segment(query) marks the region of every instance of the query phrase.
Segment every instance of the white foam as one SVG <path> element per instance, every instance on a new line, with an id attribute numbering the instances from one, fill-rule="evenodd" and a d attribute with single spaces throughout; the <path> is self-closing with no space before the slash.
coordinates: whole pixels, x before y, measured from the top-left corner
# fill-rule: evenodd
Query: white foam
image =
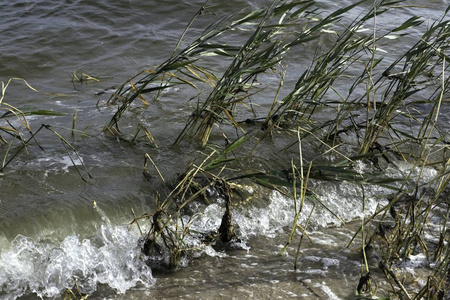
<path id="1" fill-rule="evenodd" d="M 124 226 L 116 226 L 109 224 L 102 224 L 94 239 L 81 239 L 75 235 L 68 236 L 59 244 L 47 241 L 38 241 L 28 237 L 18 236 L 12 243 L 11 248 L 0 254 L 0 294 L 3 299 L 15 299 L 30 291 L 41 297 L 59 297 L 65 289 L 74 287 L 74 278 L 78 278 L 78 284 L 82 292 L 91 293 L 96 290 L 98 284 L 104 284 L 108 285 L 119 293 L 123 293 L 140 282 L 149 287 L 154 281 L 151 270 L 140 258 L 137 243 L 139 235 L 135 230 L 130 231 Z"/>
<path id="2" fill-rule="evenodd" d="M 63 171 L 68 171 L 69 167 L 75 166 L 79 166 L 83 165 L 83 159 L 74 155 L 73 156 L 65 155 L 52 155 L 54 156 L 49 156 L 42 158 L 37 159 L 36 162 L 37 165 L 45 165 L 47 166 L 47 170 L 58 171 L 62 170 Z"/>
<path id="3" fill-rule="evenodd" d="M 262 235 L 270 237 L 274 237 L 278 233 L 283 232 L 284 227 L 292 224 L 294 216 L 294 204 L 293 200 L 283 196 L 277 192 L 273 192 L 270 196 L 268 205 L 265 207 L 255 207 L 247 208 L 242 211 L 237 211 L 234 215 L 234 221 L 238 225 L 243 238 L 254 236 Z"/>
<path id="4" fill-rule="evenodd" d="M 334 185 L 323 185 L 324 190 L 320 196 L 323 205 L 317 202 L 310 200 L 305 200 L 298 223 L 301 225 L 305 224 L 312 210 L 314 209 L 310 223 L 314 227 L 323 227 L 331 224 L 340 226 L 341 222 L 335 215 L 337 215 L 345 221 L 349 221 L 355 218 L 370 214 L 374 212 L 378 202 L 375 198 L 367 197 L 364 211 L 362 200 L 360 193 L 354 185 L 347 183 L 339 183 L 344 186 Z M 295 207 L 293 198 L 287 197 L 274 190 L 268 197 L 268 199 L 260 199 L 261 203 L 266 201 L 268 205 L 252 205 L 248 207 L 239 207 L 233 210 L 233 222 L 238 229 L 240 239 L 246 240 L 251 237 L 258 236 L 274 237 L 292 227 L 295 214 Z M 204 232 L 214 231 L 219 228 L 223 214 L 225 210 L 224 205 L 215 203 L 206 207 L 203 213 L 193 222 L 192 229 Z M 322 188 L 321 184 L 317 184 L 315 188 Z"/>

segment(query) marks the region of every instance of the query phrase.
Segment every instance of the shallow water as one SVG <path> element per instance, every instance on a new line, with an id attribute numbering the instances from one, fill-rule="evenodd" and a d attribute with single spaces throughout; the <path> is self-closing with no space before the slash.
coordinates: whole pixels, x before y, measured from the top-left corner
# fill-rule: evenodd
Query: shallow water
<path id="1" fill-rule="evenodd" d="M 103 105 L 113 89 L 144 68 L 149 68 L 165 60 L 188 22 L 204 1 L 136 1 L 53 1 L 49 0 L 29 1 L 21 0 L 3 4 L 0 25 L 0 80 L 6 83 L 11 77 L 22 78 L 40 92 L 65 94 L 65 96 L 32 92 L 22 81 L 13 81 L 8 87 L 4 101 L 24 110 L 51 109 L 66 116 L 32 116 L 28 119 L 34 131 L 46 123 L 66 137 L 79 152 L 81 160 L 71 151 L 67 151 L 59 139 L 48 130 L 43 129 L 37 138 L 44 152 L 34 143 L 6 168 L 0 179 L 0 299 L 34 299 L 38 296 L 58 299 L 65 289 L 73 286 L 75 276 L 83 290 L 92 294 L 90 299 L 173 299 L 260 298 L 351 299 L 360 274 L 360 258 L 357 250 L 344 248 L 357 225 L 336 229 L 340 222 L 323 207 L 315 207 L 311 223 L 313 245 L 305 239 L 298 271 L 293 270 L 296 241 L 288 249 L 289 255 L 279 255 L 280 246 L 286 242 L 293 216 L 293 201 L 276 193 L 255 194 L 262 200 L 255 206 L 245 206 L 233 212 L 243 242 L 238 249 L 225 252 L 208 247 L 194 255 L 199 257 L 184 262 L 184 266 L 178 272 L 156 273 L 142 262 L 137 243 L 140 235 L 135 226 L 129 227 L 128 223 L 133 219 L 131 209 L 138 215 L 151 212 L 155 205 L 155 190 L 162 188 L 159 179 L 146 180 L 142 174 L 145 153 L 150 153 L 166 178 L 174 178 L 183 171 L 195 149 L 187 148 L 169 148 L 183 126 L 195 103 L 185 103 L 195 92 L 181 92 L 176 88 L 167 92 L 159 103 L 152 103 L 148 108 L 134 107 L 122 126 L 123 131 L 132 130 L 138 121 L 149 127 L 159 146 L 159 151 L 143 141 L 133 146 L 104 134 L 102 130 L 116 110 L 116 106 Z M 349 221 L 374 211 L 390 192 L 377 186 L 365 190 L 366 204 L 363 213 L 360 188 L 349 184 L 325 184 L 317 182 L 315 187 L 332 211 L 337 211 L 344 220 Z M 271 2 L 264 0 L 231 1 L 211 1 L 207 13 L 195 22 L 186 39 L 196 35 L 217 16 L 240 9 L 254 9 Z M 380 20 L 380 27 L 385 22 L 399 23 L 417 13 L 429 19 L 436 19 L 448 2 L 435 0 L 420 8 L 422 1 L 407 1 L 409 5 Z M 201 208 L 202 215 L 192 225 L 203 231 L 218 229 L 223 210 L 220 203 Z M 309 63 L 313 48 L 289 57 L 289 69 L 302 70 L 304 64 Z M 75 72 L 92 75 L 100 80 L 73 84 L 71 74 Z M 417 34 L 413 32 L 404 41 L 405 45 L 391 45 L 387 42 L 379 47 L 393 46 L 391 51 L 399 51 L 409 43 L 415 42 Z M 388 176 L 405 176 L 411 165 L 405 165 L 403 169 L 387 170 Z M 318 1 L 317 5 L 327 11 L 336 10 L 334 1 Z M 72 118 L 77 113 L 76 129 L 88 134 L 71 136 Z M 306 203 L 303 224 L 314 206 Z M 442 124 L 449 124 L 449 115 L 443 107 Z M 355 10 L 348 17 L 356 17 L 362 10 Z M 2 144 L 0 151 L 2 159 L 7 150 Z M 434 169 L 427 169 L 425 175 L 432 177 Z M 296 78 L 286 77 L 287 86 Z M 21 126 L 17 120 L 11 119 L 12 125 Z M 321 42 L 326 43 L 328 38 L 325 34 Z M 225 64 L 216 66 L 222 72 Z M 92 208 L 94 200 L 100 209 Z M 340 1 L 347 5 L 354 1 Z"/>

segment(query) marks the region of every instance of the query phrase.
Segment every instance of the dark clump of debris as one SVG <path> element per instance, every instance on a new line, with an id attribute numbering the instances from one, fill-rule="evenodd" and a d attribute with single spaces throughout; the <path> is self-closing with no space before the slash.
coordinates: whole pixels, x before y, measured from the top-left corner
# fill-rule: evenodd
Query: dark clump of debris
<path id="1" fill-rule="evenodd" d="M 209 188 L 214 190 L 207 193 L 213 195 L 216 199 L 225 199 L 225 209 L 220 226 L 216 231 L 202 233 L 195 230 L 191 230 L 190 223 L 184 224 L 180 216 L 182 212 L 193 212 L 184 205 L 178 205 L 177 216 L 176 218 L 169 214 L 167 206 L 162 205 L 151 215 L 146 215 L 140 218 L 136 218 L 132 223 L 136 223 L 140 219 L 147 219 L 150 223 L 150 227 L 148 231 L 139 241 L 139 246 L 145 258 L 147 264 L 156 272 L 164 272 L 177 270 L 182 264 L 190 258 L 189 254 L 195 251 L 201 251 L 206 246 L 211 246 L 217 250 L 225 251 L 230 248 L 234 248 L 236 243 L 240 242 L 236 235 L 232 217 L 232 209 L 231 190 L 226 183 L 222 182 L 221 183 Z M 203 203 L 203 198 L 198 199 Z M 193 244 L 192 240 L 196 240 Z"/>

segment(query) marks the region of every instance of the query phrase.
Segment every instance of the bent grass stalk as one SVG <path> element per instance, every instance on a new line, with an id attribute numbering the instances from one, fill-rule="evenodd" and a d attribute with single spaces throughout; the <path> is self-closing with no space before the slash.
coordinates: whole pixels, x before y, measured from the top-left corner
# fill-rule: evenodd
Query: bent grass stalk
<path id="1" fill-rule="evenodd" d="M 144 175 L 147 171 L 147 162 L 150 161 L 154 167 L 163 183 L 165 183 L 165 180 L 159 169 L 148 153 L 145 154 L 144 171 Z"/>
<path id="2" fill-rule="evenodd" d="M 61 141 L 74 167 L 82 180 L 87 182 L 87 180 L 93 178 L 84 163 L 81 157 L 76 149 L 60 134 L 54 130 L 52 128 L 50 125 L 42 125 L 44 128 L 50 131 L 58 137 Z M 78 167 L 71 155 L 69 150 L 70 150 L 75 154 L 76 158 L 81 164 L 84 170 L 88 177 L 88 179 L 87 179 L 83 176 L 81 171 Z"/>

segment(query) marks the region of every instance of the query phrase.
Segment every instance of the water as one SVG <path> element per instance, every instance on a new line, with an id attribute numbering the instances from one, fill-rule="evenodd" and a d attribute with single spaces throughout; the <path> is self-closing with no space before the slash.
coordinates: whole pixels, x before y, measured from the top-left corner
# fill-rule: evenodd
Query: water
<path id="1" fill-rule="evenodd" d="M 144 68 L 150 68 L 165 60 L 188 22 L 204 1 L 115 1 L 18 1 L 3 4 L 1 10 L 0 78 L 5 84 L 11 78 L 23 78 L 39 92 L 65 94 L 65 96 L 32 92 L 21 80 L 13 81 L 8 87 L 4 101 L 26 111 L 43 109 L 57 111 L 65 116 L 32 116 L 28 119 L 34 131 L 44 124 L 50 124 L 79 151 L 80 158 L 66 148 L 54 134 L 44 128 L 36 137 L 44 151 L 34 143 L 6 168 L 0 179 L 0 297 L 6 299 L 34 299 L 38 297 L 60 298 L 65 288 L 72 288 L 76 276 L 80 288 L 91 295 L 90 299 L 144 299 L 150 297 L 159 299 L 274 298 L 336 299 L 351 298 L 360 273 L 360 262 L 357 250 L 343 248 L 359 223 L 351 223 L 347 229 L 337 228 L 339 221 L 322 206 L 314 207 L 311 223 L 311 237 L 315 244 L 305 240 L 298 271 L 292 269 L 296 244 L 288 247 L 289 255 L 278 256 L 281 246 L 286 242 L 293 216 L 293 200 L 276 193 L 253 193 L 262 199 L 257 206 L 247 205 L 233 211 L 242 243 L 236 249 L 226 252 L 207 247 L 195 254 L 196 258 L 183 261 L 183 268 L 177 272 L 156 273 L 143 262 L 138 246 L 139 232 L 135 226 L 127 226 L 132 219 L 131 208 L 138 215 L 151 212 L 155 205 L 155 190 L 162 188 L 159 179 L 145 180 L 142 175 L 144 154 L 150 153 L 166 178 L 174 178 L 187 164 L 195 149 L 156 150 L 143 142 L 133 146 L 104 134 L 102 130 L 116 110 L 116 106 L 104 106 L 110 91 Z M 133 129 L 138 120 L 150 128 L 160 149 L 168 149 L 192 110 L 184 102 L 193 95 L 182 94 L 175 88 L 165 94 L 161 103 L 153 103 L 147 108 L 133 107 L 131 118 L 125 121 L 122 130 Z M 364 213 L 361 204 L 362 191 L 352 184 L 313 183 L 330 210 L 337 211 L 344 220 L 349 221 L 372 212 L 390 191 L 375 186 L 365 191 L 366 202 Z M 194 24 L 186 39 L 197 34 L 217 16 L 240 9 L 254 9 L 270 2 L 265 0 L 211 1 L 211 9 Z M 220 202 L 200 209 L 202 213 L 193 223 L 193 228 L 203 231 L 218 229 L 224 209 Z M 447 1 L 435 0 L 420 8 L 410 6 L 397 11 L 398 23 L 417 13 L 431 19 L 438 17 Z M 73 84 L 70 77 L 73 72 L 90 74 L 100 80 Z M 295 55 L 290 58 L 290 69 L 300 69 L 308 58 Z M 78 115 L 76 128 L 88 135 L 69 137 L 74 113 Z M 402 170 L 388 170 L 388 176 L 405 176 L 411 167 L 406 164 Z M 319 1 L 319 6 L 328 12 L 337 8 L 334 1 Z M 306 203 L 301 221 L 302 225 L 313 208 L 312 204 Z M 424 175 L 432 177 L 435 171 L 429 168 Z M 10 118 L 13 126 L 21 126 L 17 120 Z M 0 147 L 1 158 L 7 150 L 5 146 Z M 404 43 L 415 41 L 413 33 Z M 216 66 L 221 72 L 226 64 Z M 99 209 L 92 207 L 95 200 Z M 408 1 L 411 5 L 423 3 Z"/>

